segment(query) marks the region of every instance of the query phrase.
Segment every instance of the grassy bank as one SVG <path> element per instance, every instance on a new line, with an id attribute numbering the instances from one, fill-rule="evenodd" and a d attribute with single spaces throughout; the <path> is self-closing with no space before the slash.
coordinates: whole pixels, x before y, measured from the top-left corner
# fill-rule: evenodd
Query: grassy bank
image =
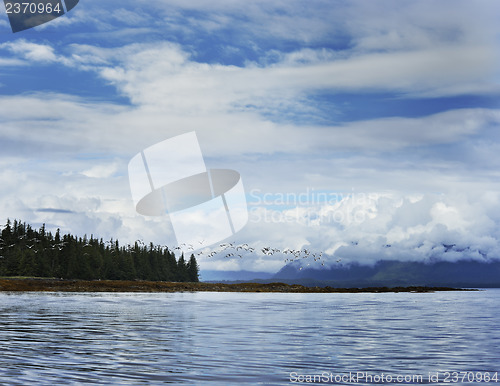
<path id="1" fill-rule="evenodd" d="M 272 292 L 295 293 L 349 293 L 370 292 L 374 293 L 393 292 L 416 292 L 457 291 L 462 289 L 443 287 L 396 287 L 392 288 L 384 287 L 358 288 L 307 287 L 300 285 L 290 285 L 282 283 L 271 283 L 267 284 L 253 283 L 228 284 L 222 283 L 206 283 L 200 282 L 196 283 L 176 282 L 146 281 L 104 280 L 89 281 L 81 280 L 66 280 L 46 278 L 0 278 L 0 291 L 35 291 L 88 292 L 196 292 L 200 291 L 223 292 Z"/>

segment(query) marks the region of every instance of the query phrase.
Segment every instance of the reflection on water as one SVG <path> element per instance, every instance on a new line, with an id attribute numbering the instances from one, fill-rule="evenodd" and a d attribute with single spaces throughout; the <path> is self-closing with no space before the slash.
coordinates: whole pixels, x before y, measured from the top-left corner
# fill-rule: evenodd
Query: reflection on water
<path id="1" fill-rule="evenodd" d="M 79 383 L 122 384 L 180 383 L 193 384 L 290 384 L 290 373 L 304 374 L 343 373 L 362 371 L 374 374 L 421 374 L 427 376 L 428 372 L 461 371 L 500 371 L 500 289 L 479 292 L 374 294 L 192 293 L 130 294 L 102 293 L 73 294 L 67 293 L 0 293 L 0 328 L 2 344 L 0 354 L 0 384 L 56 384 Z"/>

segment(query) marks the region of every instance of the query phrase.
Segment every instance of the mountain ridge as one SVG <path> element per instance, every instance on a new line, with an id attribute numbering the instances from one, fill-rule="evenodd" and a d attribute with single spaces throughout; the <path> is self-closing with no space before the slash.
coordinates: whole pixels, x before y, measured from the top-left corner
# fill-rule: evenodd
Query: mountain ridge
<path id="1" fill-rule="evenodd" d="M 464 259 L 454 262 L 438 260 L 424 262 L 389 260 L 380 260 L 372 265 L 365 265 L 357 263 L 345 264 L 337 264 L 329 268 L 316 269 L 307 267 L 303 268 L 293 263 L 289 263 L 275 273 L 247 271 L 201 271 L 202 281 L 213 282 L 239 283 L 246 282 L 265 283 L 280 282 L 288 284 L 298 284 L 306 286 L 312 286 L 340 288 L 393 287 L 402 286 L 447 286 L 459 288 L 500 288 L 500 260 L 480 261 Z"/>
<path id="2" fill-rule="evenodd" d="M 301 282 L 300 283 L 308 282 L 321 283 L 332 286 L 365 286 L 432 285 L 447 285 L 463 287 L 500 287 L 500 260 L 494 260 L 483 262 L 471 260 L 461 260 L 454 262 L 443 261 L 411 262 L 406 262 L 394 260 L 381 260 L 370 266 L 354 263 L 347 265 L 338 264 L 326 269 L 301 268 L 293 264 L 289 264 L 284 267 L 273 276 L 273 280 Z"/>

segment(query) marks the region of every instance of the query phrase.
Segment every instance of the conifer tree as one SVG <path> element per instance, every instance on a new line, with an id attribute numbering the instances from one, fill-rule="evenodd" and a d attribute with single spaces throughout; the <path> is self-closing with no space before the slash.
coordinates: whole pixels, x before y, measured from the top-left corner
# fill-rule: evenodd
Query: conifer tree
<path id="1" fill-rule="evenodd" d="M 191 254 L 190 259 L 187 264 L 187 268 L 188 276 L 190 282 L 199 282 L 199 268 L 196 260 L 194 254 Z"/>
<path id="2" fill-rule="evenodd" d="M 177 265 L 177 275 L 178 281 L 184 282 L 189 281 L 186 262 L 185 261 L 184 254 L 182 253 L 178 260 Z"/>
<path id="3" fill-rule="evenodd" d="M 131 279 L 177 281 L 198 281 L 198 266 L 196 260 L 192 254 L 187 264 L 183 254 L 177 262 L 174 253 L 165 247 L 155 246 L 152 243 L 148 246 L 135 242 L 133 246 L 120 246 L 118 240 L 111 239 L 108 243 L 85 235 L 83 238 L 67 234 L 62 237 L 59 228 L 54 235 L 47 231 L 44 224 L 39 230 L 17 220 L 11 222 L 9 218 L 0 233 L 0 276 L 29 276 L 52 277 L 71 279 Z"/>

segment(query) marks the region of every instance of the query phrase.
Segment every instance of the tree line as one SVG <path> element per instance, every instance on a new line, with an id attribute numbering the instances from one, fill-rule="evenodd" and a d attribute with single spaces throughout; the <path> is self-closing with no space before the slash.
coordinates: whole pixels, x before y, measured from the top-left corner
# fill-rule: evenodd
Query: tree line
<path id="1" fill-rule="evenodd" d="M 92 236 L 77 237 L 70 234 L 61 235 L 59 229 L 53 234 L 45 229 L 45 224 L 38 230 L 23 222 L 16 220 L 12 223 L 9 219 L 1 232 L 0 243 L 0 276 L 52 277 L 65 279 L 102 280 L 132 280 L 136 279 L 158 281 L 199 282 L 199 268 L 193 253 L 188 260 L 182 254 L 177 260 L 174 252 L 163 246 L 146 245 L 137 240 L 133 245 L 120 246 L 118 240 L 103 241 Z"/>

